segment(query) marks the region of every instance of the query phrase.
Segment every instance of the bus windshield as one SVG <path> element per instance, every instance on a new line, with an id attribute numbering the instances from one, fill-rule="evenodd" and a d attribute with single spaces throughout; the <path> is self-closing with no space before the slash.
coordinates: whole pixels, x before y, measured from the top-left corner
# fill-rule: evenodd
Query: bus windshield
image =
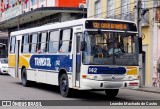
<path id="1" fill-rule="evenodd" d="M 6 58 L 7 56 L 7 49 L 6 44 L 0 43 L 0 58 Z"/>
<path id="2" fill-rule="evenodd" d="M 89 65 L 138 65 L 138 39 L 136 35 L 132 33 L 132 34 L 121 32 L 114 32 L 102 31 L 101 33 L 93 31 L 88 31 L 86 35 L 85 33 L 85 43 L 86 41 L 85 51 L 82 52 L 82 60 L 83 64 Z"/>

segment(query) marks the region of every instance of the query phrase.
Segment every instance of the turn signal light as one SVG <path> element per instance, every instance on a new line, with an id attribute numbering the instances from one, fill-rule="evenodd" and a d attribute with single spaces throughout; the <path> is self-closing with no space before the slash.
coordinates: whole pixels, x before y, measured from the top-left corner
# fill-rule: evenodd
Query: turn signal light
<path id="1" fill-rule="evenodd" d="M 87 75 L 82 75 L 82 78 L 87 78 Z"/>

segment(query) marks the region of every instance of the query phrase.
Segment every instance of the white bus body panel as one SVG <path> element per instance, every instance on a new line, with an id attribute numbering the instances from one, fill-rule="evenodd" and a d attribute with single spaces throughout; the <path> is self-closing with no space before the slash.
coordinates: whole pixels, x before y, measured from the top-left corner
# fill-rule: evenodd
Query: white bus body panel
<path id="1" fill-rule="evenodd" d="M 36 74 L 35 70 L 27 70 L 27 79 L 32 81 L 36 81 L 35 76 L 36 78 Z"/>
<path id="2" fill-rule="evenodd" d="M 15 78 L 15 68 L 13 68 L 9 67 L 8 71 L 9 75 L 10 75 Z"/>
<path id="3" fill-rule="evenodd" d="M 46 75 L 47 75 L 46 82 L 48 84 L 58 85 L 58 73 L 52 72 L 47 72 Z"/>

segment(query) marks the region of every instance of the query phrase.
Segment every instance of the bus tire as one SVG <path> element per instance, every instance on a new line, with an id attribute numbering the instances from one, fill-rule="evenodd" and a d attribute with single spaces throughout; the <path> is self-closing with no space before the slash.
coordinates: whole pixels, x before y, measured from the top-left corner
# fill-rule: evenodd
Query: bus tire
<path id="1" fill-rule="evenodd" d="M 60 91 L 61 95 L 64 97 L 69 97 L 71 92 L 71 89 L 69 87 L 68 77 L 66 73 L 62 74 L 59 81 Z"/>
<path id="2" fill-rule="evenodd" d="M 25 88 L 26 87 L 30 86 L 30 81 L 27 80 L 27 72 L 25 68 L 23 68 L 22 73 L 21 80 L 22 78 L 22 84 Z"/>
<path id="3" fill-rule="evenodd" d="M 119 89 L 105 89 L 105 91 L 107 98 L 115 98 L 117 95 L 119 91 Z"/>

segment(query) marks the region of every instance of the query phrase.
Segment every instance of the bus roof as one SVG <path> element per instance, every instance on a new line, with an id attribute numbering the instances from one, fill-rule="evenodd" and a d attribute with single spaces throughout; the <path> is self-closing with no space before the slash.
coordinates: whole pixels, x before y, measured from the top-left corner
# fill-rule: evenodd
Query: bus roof
<path id="1" fill-rule="evenodd" d="M 44 26 L 35 27 L 27 29 L 17 31 L 11 32 L 11 36 L 21 35 L 24 34 L 36 32 L 50 30 L 68 27 L 81 25 L 85 24 L 85 21 L 88 20 L 95 20 L 110 21 L 114 21 L 128 23 L 134 23 L 135 25 L 135 22 L 123 20 L 113 19 L 109 19 L 95 18 L 83 18 L 85 19 L 81 19 L 69 21 L 57 23 L 42 25 Z"/>

